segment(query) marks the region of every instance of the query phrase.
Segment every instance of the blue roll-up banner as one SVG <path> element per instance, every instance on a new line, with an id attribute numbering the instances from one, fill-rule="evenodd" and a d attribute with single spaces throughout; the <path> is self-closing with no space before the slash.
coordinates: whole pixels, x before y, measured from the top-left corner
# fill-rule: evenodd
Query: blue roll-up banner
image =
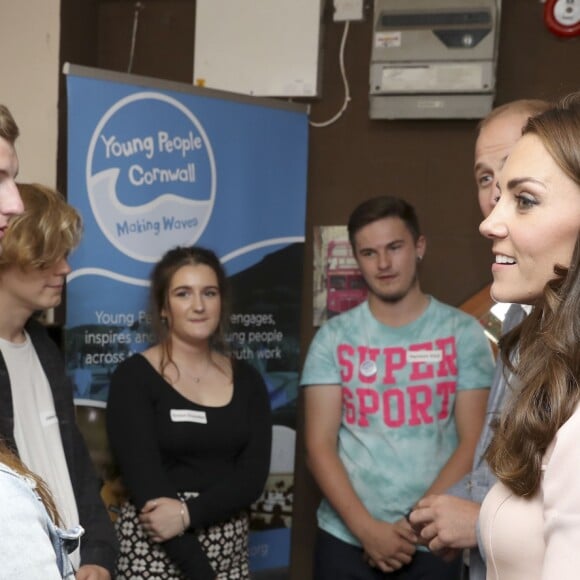
<path id="1" fill-rule="evenodd" d="M 235 357 L 250 362 L 260 370 L 268 386 L 274 417 L 272 464 L 266 490 L 252 510 L 250 547 L 251 567 L 255 570 L 286 567 L 289 560 L 296 403 L 299 365 L 299 329 L 306 199 L 308 122 L 305 106 L 256 98 L 67 64 L 68 118 L 68 200 L 83 214 L 84 238 L 70 258 L 72 270 L 67 284 L 65 347 L 68 373 L 73 378 L 79 423 L 106 483 L 102 496 L 115 508 L 116 474 L 106 443 L 103 423 L 110 378 L 115 366 L 133 353 L 143 351 L 152 341 L 147 303 L 150 270 L 165 251 L 178 245 L 200 245 L 212 248 L 224 263 L 232 286 L 233 304 L 230 339 Z"/>

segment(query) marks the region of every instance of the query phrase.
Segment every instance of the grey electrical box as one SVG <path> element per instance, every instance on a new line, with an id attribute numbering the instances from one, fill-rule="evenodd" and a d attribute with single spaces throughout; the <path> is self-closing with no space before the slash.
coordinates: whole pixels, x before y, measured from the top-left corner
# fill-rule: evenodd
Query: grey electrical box
<path id="1" fill-rule="evenodd" d="M 373 42 L 370 69 L 370 115 L 371 119 L 434 118 L 482 118 L 491 110 L 495 93 L 497 50 L 501 0 L 374 0 Z"/>

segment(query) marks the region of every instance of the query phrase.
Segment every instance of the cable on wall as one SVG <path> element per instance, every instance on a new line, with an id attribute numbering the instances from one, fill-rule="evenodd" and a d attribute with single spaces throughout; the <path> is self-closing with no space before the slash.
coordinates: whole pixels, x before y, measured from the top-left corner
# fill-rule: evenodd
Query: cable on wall
<path id="1" fill-rule="evenodd" d="M 346 20 L 344 28 L 339 53 L 339 66 L 344 87 L 344 100 L 341 108 L 335 115 L 326 121 L 318 122 L 309 121 L 309 124 L 313 127 L 326 127 L 334 123 L 343 115 L 347 108 L 350 101 L 351 101 L 350 90 L 344 62 L 344 53 L 349 30 L 350 21 Z"/>
<path id="2" fill-rule="evenodd" d="M 129 59 L 129 62 L 127 72 L 130 73 L 132 72 L 136 41 L 139 19 L 140 12 L 143 8 L 142 2 L 135 2 L 134 9 L 133 26 Z"/>

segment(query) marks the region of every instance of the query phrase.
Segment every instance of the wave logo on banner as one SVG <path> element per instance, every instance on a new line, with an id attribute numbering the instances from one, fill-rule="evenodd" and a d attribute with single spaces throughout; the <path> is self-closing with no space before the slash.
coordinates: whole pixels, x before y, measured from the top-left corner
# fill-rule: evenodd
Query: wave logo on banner
<path id="1" fill-rule="evenodd" d="M 122 99 L 108 109 L 97 125 L 91 139 L 87 157 L 86 179 L 89 202 L 97 223 L 105 236 L 116 248 L 128 256 L 143 262 L 155 262 L 165 250 L 178 245 L 193 245 L 201 236 L 211 216 L 216 192 L 216 174 L 215 161 L 211 144 L 201 123 L 183 104 L 165 94 L 153 92 L 139 92 Z"/>

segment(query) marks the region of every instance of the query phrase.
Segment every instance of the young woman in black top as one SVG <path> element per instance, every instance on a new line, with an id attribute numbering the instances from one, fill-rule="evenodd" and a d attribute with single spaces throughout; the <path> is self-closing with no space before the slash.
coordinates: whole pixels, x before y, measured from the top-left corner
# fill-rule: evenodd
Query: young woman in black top
<path id="1" fill-rule="evenodd" d="M 267 389 L 260 375 L 254 368 L 229 356 L 225 336 L 228 315 L 225 272 L 212 250 L 180 247 L 167 252 L 153 270 L 151 281 L 152 320 L 158 337 L 157 344 L 121 363 L 112 377 L 107 412 L 109 440 L 131 500 L 123 506 L 117 525 L 121 547 L 116 578 L 140 578 L 146 572 L 158 579 L 249 579 L 247 544 L 248 524 L 246 509 L 261 493 L 269 470 L 271 437 L 271 416 Z"/>

